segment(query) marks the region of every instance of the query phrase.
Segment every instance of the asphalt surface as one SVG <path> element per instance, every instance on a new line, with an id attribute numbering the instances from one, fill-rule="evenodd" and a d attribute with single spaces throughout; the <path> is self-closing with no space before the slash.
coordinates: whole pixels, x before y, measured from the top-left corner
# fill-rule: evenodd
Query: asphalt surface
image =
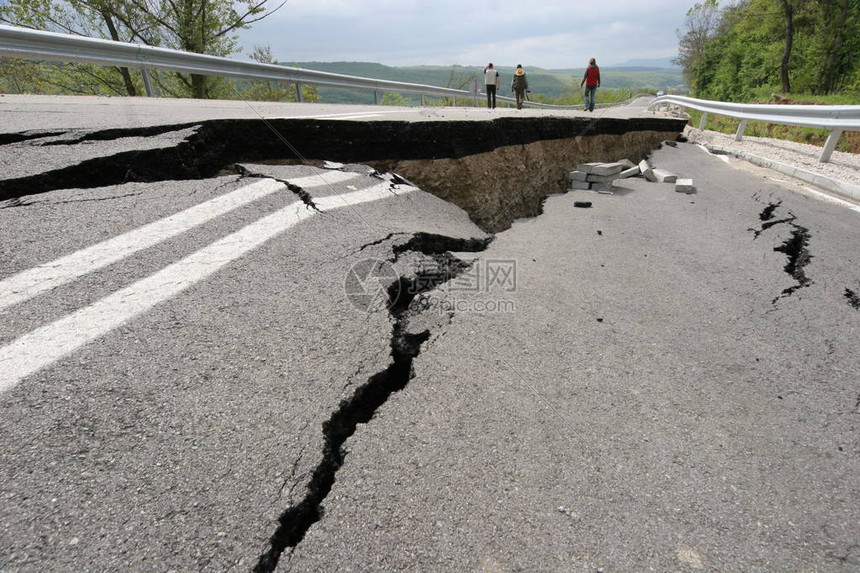
<path id="1" fill-rule="evenodd" d="M 485 121 L 489 118 L 506 117 L 545 117 L 549 114 L 562 117 L 592 117 L 598 114 L 602 117 L 653 117 L 654 113 L 646 111 L 648 98 L 643 98 L 621 108 L 600 109 L 591 113 L 578 110 L 545 110 L 525 108 L 521 110 L 499 107 L 492 110 L 482 107 L 471 108 L 375 106 L 302 103 L 148 98 L 143 97 L 62 96 L 0 95 L 0 132 L 24 132 L 36 129 L 41 131 L 77 129 L 85 130 L 142 127 L 188 123 L 216 119 L 257 119 L 294 118 L 372 121 L 392 120 L 415 121 L 432 121 L 440 119 Z"/>
<path id="2" fill-rule="evenodd" d="M 325 504 L 326 513 L 280 570 L 677 571 L 856 571 L 860 565 L 860 462 L 860 388 L 857 383 L 860 312 L 845 296 L 860 287 L 858 212 L 791 192 L 760 177 L 733 168 L 690 144 L 656 151 L 651 162 L 696 182 L 697 194 L 677 194 L 672 185 L 627 179 L 612 196 L 578 191 L 549 199 L 542 217 L 517 223 L 480 254 L 478 269 L 515 262 L 517 284 L 491 279 L 474 292 L 452 287 L 436 293 L 436 309 L 461 308 L 446 328 L 432 336 L 415 362 L 416 378 L 349 442 L 349 458 Z M 786 272 L 787 255 L 776 248 L 807 229 L 805 287 Z M 575 208 L 574 202 L 591 201 L 592 208 Z"/>
<path id="3" fill-rule="evenodd" d="M 626 179 L 609 195 L 578 191 L 548 198 L 543 216 L 518 222 L 490 243 L 463 211 L 395 177 L 352 165 L 329 168 L 243 164 L 243 176 L 52 191 L 0 204 L 0 304 L 0 358 L 0 571 L 249 571 L 414 570 L 543 571 L 856 571 L 860 566 L 859 356 L 856 351 L 860 326 L 860 233 L 856 211 L 727 164 L 692 144 L 656 150 L 650 163 L 694 180 L 696 194 L 678 194 L 671 185 Z M 38 266 L 48 275 L 38 293 L 10 281 Z M 133 239 L 64 264 L 60 258 L 141 230 Z M 250 185 L 260 197 L 224 208 L 227 196 Z M 383 305 L 397 279 L 402 307 Z M 2 164 L 14 166 L 22 154 L 6 144 Z M 150 140 L 169 147 L 171 135 Z M 65 160 L 46 153 L 46 165 Z M 107 128 L 118 117 L 102 113 Z"/>
<path id="4" fill-rule="evenodd" d="M 427 230 L 453 237 L 484 237 L 461 210 L 405 185 L 396 185 L 378 202 L 314 212 L 286 188 L 165 241 L 2 311 L 3 368 L 2 423 L 2 495 L 0 561 L 3 570 L 249 570 L 267 549 L 278 520 L 321 452 L 319 427 L 342 400 L 389 362 L 392 327 L 386 308 L 356 306 L 344 284 L 353 266 L 365 260 L 390 257 L 392 244 Z M 255 180 L 229 177 L 201 182 L 139 185 L 44 194 L 26 207 L 0 209 L 3 278 L 204 202 Z M 313 215 L 187 288 L 20 380 L 8 380 L 9 364 L 27 356 L 14 346 L 28 333 L 103 300 L 121 288 L 141 280 L 272 213 L 290 207 Z M 310 190 L 311 198 L 340 197 L 387 182 L 360 172 L 356 178 Z M 309 167 L 261 168 L 288 182 L 309 175 Z M 85 324 L 57 332 L 58 345 Z M 371 276 L 365 287 L 371 294 L 376 283 Z M 159 297 L 155 288 L 141 296 Z"/>

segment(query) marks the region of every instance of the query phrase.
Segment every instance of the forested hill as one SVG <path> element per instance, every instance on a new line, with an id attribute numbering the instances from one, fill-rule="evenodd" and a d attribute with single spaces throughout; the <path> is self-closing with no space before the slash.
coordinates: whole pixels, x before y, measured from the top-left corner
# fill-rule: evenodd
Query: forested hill
<path id="1" fill-rule="evenodd" d="M 355 76 L 463 89 L 467 89 L 471 79 L 478 78 L 482 82 L 482 68 L 462 66 L 388 66 L 376 63 L 358 62 L 297 62 L 283 64 L 302 68 Z M 609 88 L 631 88 L 634 92 L 645 90 L 653 91 L 682 89 L 683 79 L 680 70 L 671 68 L 643 67 L 601 67 L 602 86 Z M 531 92 L 552 98 L 557 98 L 577 90 L 585 68 L 554 70 L 534 68 L 525 65 Z M 320 92 L 324 101 L 343 103 L 366 103 L 374 97 L 367 92 L 339 89 L 329 89 L 320 87 Z M 515 66 L 496 66 L 502 77 L 502 94 L 509 90 Z"/>

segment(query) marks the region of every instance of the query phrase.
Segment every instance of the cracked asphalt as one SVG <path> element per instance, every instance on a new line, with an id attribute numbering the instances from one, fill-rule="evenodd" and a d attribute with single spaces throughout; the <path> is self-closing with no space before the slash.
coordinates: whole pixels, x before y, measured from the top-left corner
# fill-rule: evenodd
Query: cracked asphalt
<path id="1" fill-rule="evenodd" d="M 415 376 L 348 445 L 349 457 L 325 504 L 326 515 L 282 562 L 281 571 L 452 570 L 499 571 L 855 571 L 860 565 L 860 466 L 858 360 L 860 317 L 843 293 L 858 282 L 858 213 L 794 193 L 759 176 L 740 171 L 688 144 L 655 152 L 652 163 L 695 181 L 697 194 L 675 194 L 672 185 L 627 179 L 610 195 L 579 191 L 549 198 L 542 216 L 514 224 L 478 256 L 477 269 L 516 261 L 516 282 L 488 280 L 475 292 L 457 288 L 439 289 L 435 309 L 474 308 L 477 301 L 510 302 L 503 312 L 460 312 L 431 337 L 414 363 Z M 808 230 L 806 286 L 787 293 L 798 281 L 785 270 L 790 257 L 780 249 L 795 229 L 787 223 L 775 225 L 757 235 L 767 210 Z M 575 208 L 574 201 L 591 201 L 592 208 Z"/>
<path id="2" fill-rule="evenodd" d="M 0 281 L 219 198 L 258 181 L 282 182 L 259 198 L 0 311 L 0 370 L 21 357 L 9 350 L 35 330 L 100 303 L 130 285 L 147 285 L 130 299 L 152 302 L 140 312 L 13 383 L 0 393 L 0 570 L 259 571 L 524 571 L 856 571 L 860 565 L 860 401 L 858 212 L 788 190 L 784 185 L 733 167 L 691 144 L 655 150 L 650 163 L 695 181 L 696 194 L 678 194 L 672 186 L 633 178 L 617 183 L 613 195 L 577 191 L 547 198 L 542 215 L 489 238 L 458 208 L 395 177 L 352 164 L 328 168 L 241 162 L 236 173 L 205 179 L 53 190 L 0 203 Z M 162 300 L 159 272 L 185 260 L 189 273 L 208 264 L 217 269 Z M 232 259 L 223 253 L 242 247 L 245 230 L 281 212 L 290 225 Z M 0 146 L 0 162 L 13 164 L 23 142 Z M 150 145 L 169 147 L 175 133 L 154 136 Z"/>

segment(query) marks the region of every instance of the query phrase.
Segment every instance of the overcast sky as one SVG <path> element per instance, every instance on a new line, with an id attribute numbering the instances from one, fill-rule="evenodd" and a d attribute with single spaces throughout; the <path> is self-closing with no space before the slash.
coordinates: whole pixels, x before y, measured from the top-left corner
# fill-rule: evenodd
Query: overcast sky
<path id="1" fill-rule="evenodd" d="M 482 66 L 491 61 L 498 65 L 511 66 L 516 64 L 551 69 L 582 68 L 593 55 L 601 66 L 620 64 L 632 59 L 676 56 L 678 40 L 676 30 L 682 29 L 686 12 L 697 0 L 290 0 L 280 10 L 241 34 L 241 43 L 247 55 L 257 45 L 270 46 L 276 60 L 283 62 L 314 61 L 361 61 L 395 65 L 453 65 Z"/>

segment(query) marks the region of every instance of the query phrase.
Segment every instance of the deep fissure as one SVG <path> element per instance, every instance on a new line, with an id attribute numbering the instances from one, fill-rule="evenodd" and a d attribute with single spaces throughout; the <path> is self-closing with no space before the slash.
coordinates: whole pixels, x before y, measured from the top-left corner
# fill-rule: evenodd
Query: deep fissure
<path id="1" fill-rule="evenodd" d="M 601 118 L 595 122 L 587 118 L 507 118 L 484 121 L 339 121 L 308 119 L 223 119 L 146 128 L 110 129 L 79 135 L 66 131 L 67 139 L 43 144 L 66 145 L 72 150 L 77 143 L 159 135 L 194 127 L 193 133 L 172 145 L 142 150 L 131 150 L 84 160 L 31 175 L 0 180 L 0 201 L 62 189 L 89 189 L 129 183 L 196 180 L 237 173 L 237 163 L 322 164 L 326 161 L 366 165 L 411 179 L 418 186 L 465 209 L 478 225 L 494 231 L 506 229 L 514 218 L 536 215 L 547 192 L 534 191 L 527 200 L 517 194 L 516 201 L 507 201 L 505 195 L 516 190 L 499 189 L 493 181 L 478 177 L 449 178 L 451 164 L 443 162 L 437 171 L 435 161 L 480 161 L 484 154 L 541 143 L 541 149 L 564 144 L 575 132 L 587 138 L 594 136 L 617 138 L 620 153 L 638 156 L 665 137 L 682 131 L 685 121 L 672 118 Z M 484 195 L 515 205 L 502 220 L 482 221 L 487 202 L 471 200 Z M 43 134 L 20 133 L 3 135 L 0 144 L 18 142 L 59 133 Z M 522 165 L 505 163 L 497 177 L 504 178 L 503 170 L 523 179 Z M 592 157 L 587 145 L 567 160 L 573 165 Z M 538 173 L 549 159 L 540 159 L 539 154 L 531 167 Z M 560 181 L 565 168 L 558 164 L 554 176 Z M 394 186 L 402 181 L 395 177 Z"/>
<path id="2" fill-rule="evenodd" d="M 782 204 L 781 200 L 777 202 L 772 202 L 766 207 L 762 211 L 759 216 L 761 221 L 765 222 L 773 219 L 773 214 L 776 209 Z"/>
<path id="3" fill-rule="evenodd" d="M 852 289 L 846 288 L 845 289 L 844 295 L 850 305 L 855 309 L 860 310 L 860 294 Z"/>
<path id="4" fill-rule="evenodd" d="M 178 132 L 200 124 L 195 123 L 190 124 L 153 126 L 134 128 L 118 128 L 108 129 L 85 133 L 77 137 L 41 143 L 40 146 L 61 146 L 76 145 L 82 143 L 100 141 L 115 141 L 120 139 L 131 138 L 153 137 L 169 133 Z M 64 135 L 63 132 L 49 134 L 52 136 Z"/>
<path id="5" fill-rule="evenodd" d="M 758 239 L 763 232 L 777 225 L 788 223 L 791 224 L 796 220 L 796 216 L 792 213 L 789 213 L 789 216 L 781 219 L 775 220 L 774 217 L 774 213 L 777 208 L 781 206 L 782 202 L 781 201 L 769 203 L 759 214 L 759 218 L 762 223 L 759 229 L 750 228 L 749 230 L 754 232 L 754 239 Z"/>
<path id="6" fill-rule="evenodd" d="M 267 179 L 271 179 L 280 183 L 286 186 L 288 190 L 295 194 L 304 204 L 315 211 L 320 212 L 315 203 L 310 193 L 300 186 L 285 180 L 263 174 L 255 173 L 240 165 L 236 165 L 235 169 L 244 177 Z"/>
<path id="7" fill-rule="evenodd" d="M 774 214 L 777 208 L 781 206 L 782 201 L 769 203 L 759 214 L 759 218 L 763 223 L 759 229 L 748 229 L 754 233 L 754 240 L 758 238 L 763 232 L 777 225 L 786 224 L 792 227 L 791 235 L 781 244 L 773 248 L 774 251 L 784 253 L 788 258 L 783 270 L 798 283 L 783 290 L 780 295 L 772 300 L 773 305 L 780 299 L 791 295 L 798 290 L 814 283 L 806 274 L 805 269 L 813 258 L 808 249 L 810 234 L 808 229 L 796 223 L 797 217 L 790 211 L 787 217 L 776 219 Z"/>
<path id="8" fill-rule="evenodd" d="M 355 433 L 358 425 L 370 421 L 381 406 L 385 404 L 391 395 L 404 389 L 414 376 L 413 361 L 420 353 L 422 344 L 430 337 L 429 329 L 415 334 L 407 331 L 412 301 L 419 295 L 455 278 L 469 268 L 469 264 L 442 250 L 447 245 L 465 246 L 475 251 L 485 249 L 493 237 L 475 242 L 425 233 L 416 233 L 409 241 L 396 247 L 395 258 L 409 250 L 431 256 L 435 268 L 418 272 L 413 278 L 401 277 L 387 288 L 388 311 L 393 323 L 390 344 L 390 363 L 386 368 L 373 375 L 348 398 L 342 400 L 337 408 L 322 426 L 324 441 L 322 459 L 313 472 L 304 498 L 281 514 L 278 527 L 270 541 L 270 549 L 260 557 L 254 572 L 267 573 L 274 571 L 284 551 L 295 547 L 301 542 L 312 525 L 324 516 L 323 504 L 336 480 L 336 474 L 345 461 L 344 443 Z"/>
<path id="9" fill-rule="evenodd" d="M 66 133 L 65 131 L 48 131 L 44 132 L 9 133 L 0 134 L 0 146 L 45 138 L 62 135 Z"/>
<path id="10" fill-rule="evenodd" d="M 793 229 L 790 237 L 784 241 L 781 245 L 774 247 L 774 251 L 786 254 L 788 260 L 784 268 L 785 272 L 796 280 L 797 284 L 783 290 L 780 296 L 774 298 L 772 302 L 776 303 L 780 298 L 789 296 L 799 289 L 809 286 L 813 282 L 806 276 L 805 268 L 810 262 L 813 256 L 809 253 L 808 246 L 810 235 L 808 229 L 792 222 Z"/>

